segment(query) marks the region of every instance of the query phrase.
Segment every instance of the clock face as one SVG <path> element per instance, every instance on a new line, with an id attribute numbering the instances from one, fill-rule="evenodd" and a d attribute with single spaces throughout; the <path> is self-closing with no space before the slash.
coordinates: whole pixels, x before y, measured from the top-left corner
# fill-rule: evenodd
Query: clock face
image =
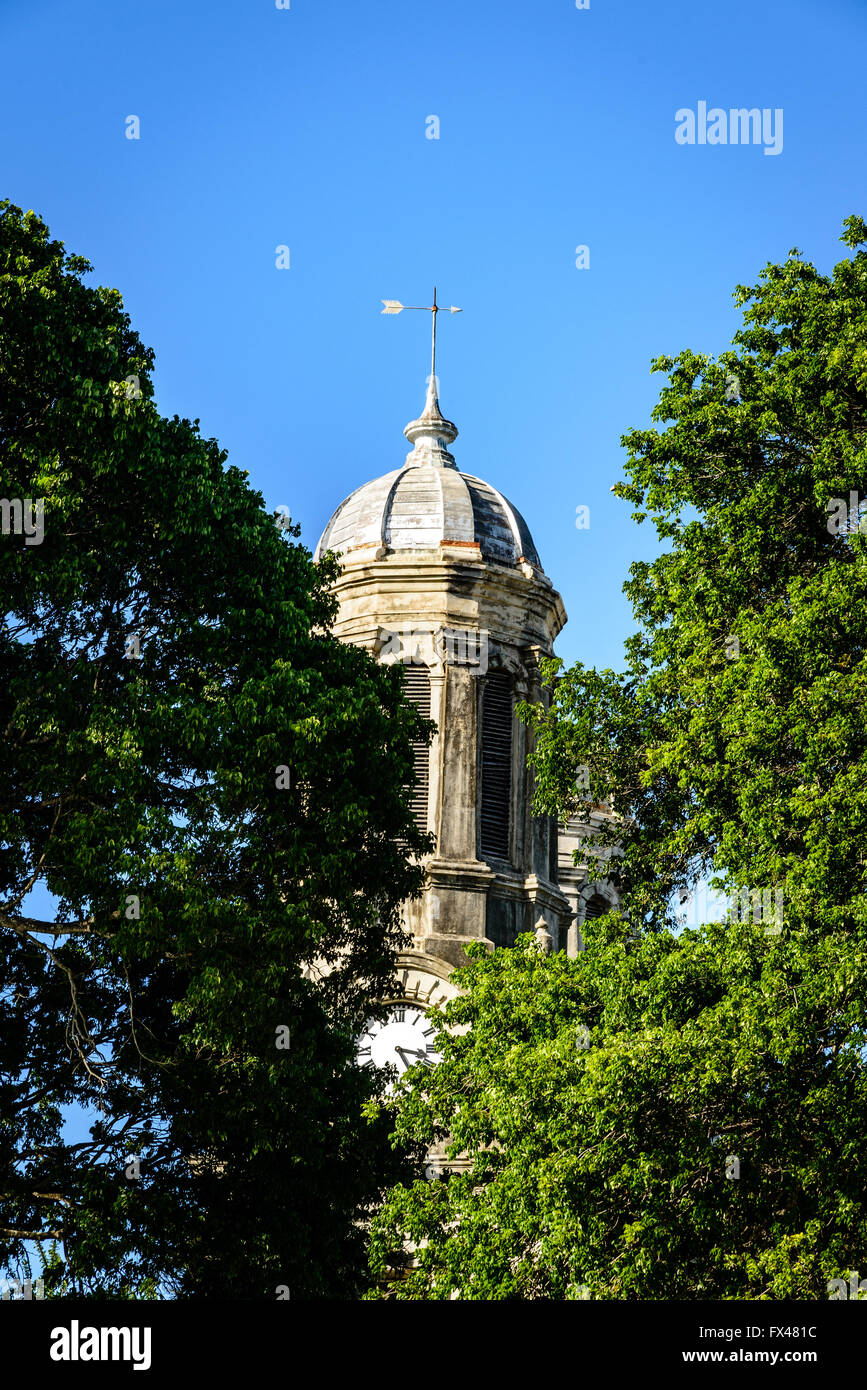
<path id="1" fill-rule="evenodd" d="M 431 1067 L 441 1060 L 434 1041 L 437 1029 L 427 1016 L 425 1008 L 408 1000 L 390 1005 L 383 1021 L 369 1021 L 357 1043 L 357 1059 L 360 1065 L 370 1067 L 383 1067 L 392 1063 L 400 1076 L 416 1064 Z"/>
<path id="2" fill-rule="evenodd" d="M 397 988 L 401 997 L 388 1003 L 385 1018 L 380 1021 L 369 1020 L 357 1042 L 356 1054 L 359 1065 L 369 1067 L 383 1067 L 393 1064 L 400 1078 L 414 1065 L 434 1066 L 442 1059 L 435 1045 L 437 1026 L 428 1014 L 429 1010 L 441 1007 L 457 996 L 457 991 L 447 978 L 430 970 L 425 962 L 412 954 L 399 958 Z"/>

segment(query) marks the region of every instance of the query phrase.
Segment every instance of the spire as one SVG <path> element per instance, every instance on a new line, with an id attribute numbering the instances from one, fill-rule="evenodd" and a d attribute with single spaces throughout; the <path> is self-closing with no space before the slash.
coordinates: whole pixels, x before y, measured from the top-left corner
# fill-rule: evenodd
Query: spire
<path id="1" fill-rule="evenodd" d="M 432 314 L 431 370 L 425 405 L 421 416 L 407 425 L 403 431 L 414 447 L 405 460 L 405 467 L 428 465 L 456 468 L 456 461 L 447 448 L 458 435 L 457 427 L 442 416 L 438 403 L 436 369 L 436 324 L 437 314 L 446 308 L 437 304 L 435 286 L 432 306 L 405 306 L 398 300 L 383 300 L 384 307 L 381 312 L 385 314 L 399 314 L 404 308 L 419 309 L 423 308 Z M 455 306 L 449 306 L 446 311 L 453 313 L 462 311 Z"/>
<path id="2" fill-rule="evenodd" d="M 436 376 L 431 372 L 424 409 L 420 417 L 405 425 L 404 434 L 414 447 L 406 458 L 404 466 L 409 467 L 430 464 L 434 466 L 456 468 L 456 462 L 448 447 L 458 435 L 458 429 L 454 423 L 444 418 L 440 410 L 436 386 Z"/>

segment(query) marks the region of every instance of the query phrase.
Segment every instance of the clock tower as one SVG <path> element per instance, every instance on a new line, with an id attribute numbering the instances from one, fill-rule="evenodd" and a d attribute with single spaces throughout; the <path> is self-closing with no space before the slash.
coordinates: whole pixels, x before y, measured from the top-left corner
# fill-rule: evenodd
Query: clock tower
<path id="1" fill-rule="evenodd" d="M 447 979 L 471 941 L 509 948 L 519 933 L 535 930 L 541 942 L 556 949 L 575 949 L 574 912 L 558 883 L 558 831 L 554 819 L 532 815 L 533 773 L 527 766 L 532 734 L 514 715 L 516 701 L 543 699 L 539 668 L 567 619 L 561 598 L 545 573 L 528 527 L 517 508 L 491 484 L 459 469 L 451 450 L 459 430 L 441 414 L 433 371 L 422 413 L 403 430 L 411 446 L 402 466 L 362 485 L 337 507 L 317 544 L 316 559 L 331 549 L 339 554 L 343 569 L 335 585 L 339 608 L 334 630 L 338 639 L 365 647 L 379 661 L 402 664 L 408 697 L 438 726 L 432 746 L 416 749 L 415 813 L 419 826 L 435 835 L 436 848 L 427 861 L 423 898 L 404 904 L 404 919 L 414 945 L 400 963 L 407 1006 L 435 1003 L 454 991 Z M 405 1009 L 403 1020 L 392 1020 L 404 1040 L 393 1043 L 415 1062 L 427 1046 Z M 362 1040 L 374 1059 L 376 1038 Z"/>

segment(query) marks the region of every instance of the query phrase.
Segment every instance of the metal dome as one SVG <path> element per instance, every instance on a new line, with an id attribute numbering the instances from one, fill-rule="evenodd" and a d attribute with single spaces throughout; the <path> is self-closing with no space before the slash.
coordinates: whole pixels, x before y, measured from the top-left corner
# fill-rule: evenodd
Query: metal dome
<path id="1" fill-rule="evenodd" d="M 380 546 L 389 551 L 435 549 L 443 542 L 477 544 L 486 560 L 505 565 L 528 563 L 542 569 L 531 534 L 522 516 L 502 494 L 482 480 L 454 469 L 426 465 L 395 470 L 360 487 L 341 503 L 324 529 L 314 554 L 317 560 L 327 549 L 343 553 L 357 547 Z"/>
<path id="2" fill-rule="evenodd" d="M 363 485 L 339 505 L 325 528 L 316 547 L 315 560 L 328 550 L 344 553 L 356 548 L 373 546 L 389 552 L 437 549 L 441 543 L 470 546 L 478 545 L 484 560 L 505 565 L 528 564 L 542 568 L 529 528 L 520 513 L 502 494 L 483 480 L 458 470 L 448 447 L 458 435 L 457 427 L 441 415 L 432 375 L 423 415 L 405 427 L 405 433 L 414 446 L 403 467 Z"/>

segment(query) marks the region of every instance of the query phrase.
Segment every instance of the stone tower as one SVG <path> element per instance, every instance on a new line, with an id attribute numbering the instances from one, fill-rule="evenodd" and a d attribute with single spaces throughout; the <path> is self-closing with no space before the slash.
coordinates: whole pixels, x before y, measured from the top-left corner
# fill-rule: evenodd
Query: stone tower
<path id="1" fill-rule="evenodd" d="M 426 863 L 427 883 L 423 899 L 405 905 L 405 920 L 414 937 L 413 961 L 437 963 L 444 977 L 464 960 L 463 947 L 472 940 L 510 946 L 518 933 L 538 928 L 541 940 L 546 930 L 555 949 L 575 948 L 574 912 L 558 885 L 558 834 L 553 819 L 532 816 L 533 776 L 525 765 L 531 734 L 514 716 L 515 702 L 540 699 L 539 659 L 549 655 L 566 618 L 562 600 L 545 575 L 527 525 L 514 507 L 491 485 L 458 469 L 450 450 L 459 430 L 441 414 L 433 372 L 423 412 L 404 431 L 412 447 L 402 467 L 361 486 L 336 509 L 317 546 L 316 559 L 329 549 L 340 553 L 343 571 L 335 587 L 340 609 L 334 630 L 339 639 L 365 647 L 380 660 L 403 663 L 409 696 L 439 730 L 430 749 L 417 749 L 416 819 L 436 837 L 436 850 Z"/>

